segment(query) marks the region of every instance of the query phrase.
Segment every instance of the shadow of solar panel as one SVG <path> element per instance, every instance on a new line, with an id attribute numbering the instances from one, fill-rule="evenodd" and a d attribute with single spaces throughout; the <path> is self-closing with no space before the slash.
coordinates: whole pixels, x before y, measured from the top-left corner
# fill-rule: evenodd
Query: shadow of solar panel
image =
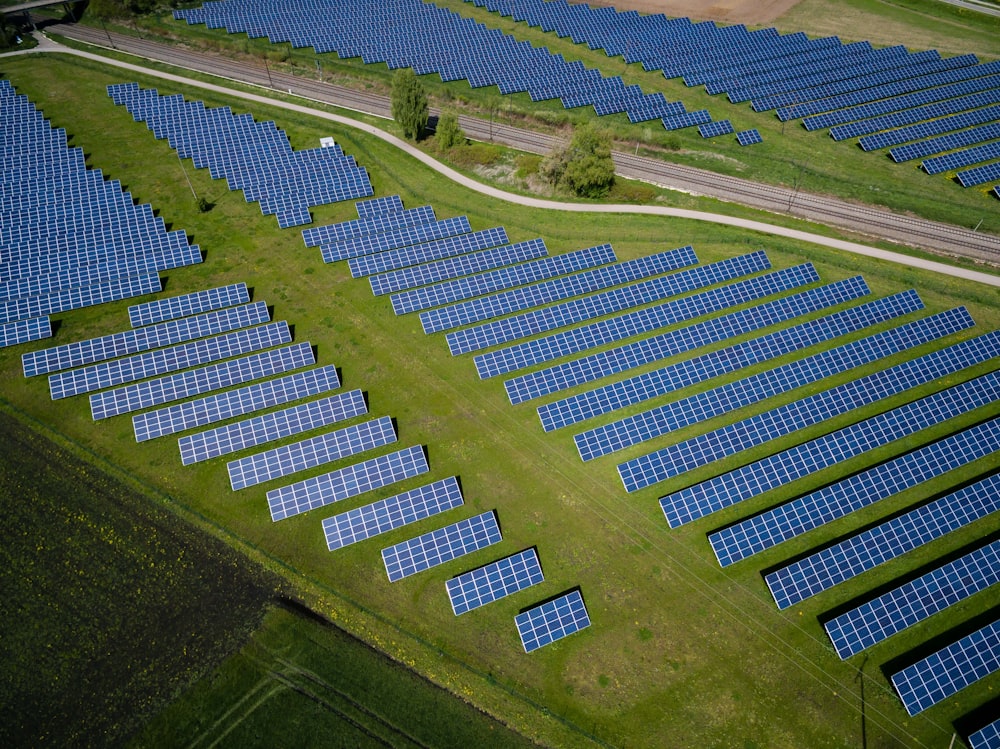
<path id="1" fill-rule="evenodd" d="M 349 267 L 354 278 L 380 273 L 456 255 L 506 244 L 509 241 L 504 227 L 496 227 L 487 230 L 443 238 L 435 241 L 376 253 L 353 258 L 349 262 Z"/>
<path id="2" fill-rule="evenodd" d="M 133 416 L 133 426 L 137 443 L 239 416 L 259 410 L 337 389 L 341 385 L 334 365 L 318 368 L 255 384 L 242 388 L 140 414 Z"/>
<path id="3" fill-rule="evenodd" d="M 722 566 L 734 563 L 816 528 L 822 526 L 887 497 L 913 487 L 1000 450 L 1000 419 L 993 419 L 863 472 L 708 536 L 710 543 Z"/>
<path id="4" fill-rule="evenodd" d="M 500 529 L 493 511 L 488 511 L 477 516 L 460 521 L 382 550 L 382 556 L 389 581 L 394 582 L 417 573 L 445 563 L 496 543 L 502 540 Z"/>
<path id="5" fill-rule="evenodd" d="M 331 551 L 375 536 L 417 521 L 436 515 L 464 504 L 460 488 L 456 477 L 450 477 L 323 520 L 323 527 L 328 547 Z"/>
<path id="6" fill-rule="evenodd" d="M 395 314 L 399 315 L 463 298 L 467 295 L 474 295 L 473 290 L 488 278 L 492 278 L 499 274 L 510 273 L 512 268 L 534 267 L 536 263 L 514 266 L 509 264 L 544 257 L 548 253 L 542 238 L 462 255 L 368 277 L 375 296 L 399 291 L 390 298 Z M 496 272 L 472 276 L 468 275 L 500 267 Z M 440 281 L 445 282 L 423 288 L 412 288 Z M 556 258 L 545 258 L 550 261 Z"/>
<path id="7" fill-rule="evenodd" d="M 156 272 L 133 277 L 108 281 L 31 298 L 0 303 L 0 323 L 9 322 L 78 309 L 104 303 L 152 293 L 158 293 L 161 289 L 160 279 Z"/>
<path id="8" fill-rule="evenodd" d="M 922 308 L 922 304 L 915 292 L 910 291 L 774 332 L 770 334 L 540 406 L 538 411 L 544 430 L 549 431 L 648 400 L 722 374 L 739 370 Z M 587 376 L 586 382 L 701 346 L 740 335 L 867 294 L 868 290 L 859 276 L 860 285 L 841 282 L 841 290 L 822 287 L 717 318 L 608 352 L 608 356 L 592 355 L 594 368 L 586 358 L 558 366 L 567 368 L 568 373 L 545 370 L 560 388 L 580 384 L 577 380 Z M 567 367 L 578 363 L 584 364 L 586 368 Z M 549 379 L 541 378 L 547 391 Z"/>
<path id="9" fill-rule="evenodd" d="M 378 419 L 351 426 L 292 444 L 278 447 L 243 459 L 232 461 L 227 465 L 232 488 L 235 491 L 346 457 L 395 442 L 397 438 L 391 417 L 383 417 Z"/>
<path id="10" fill-rule="evenodd" d="M 178 442 L 183 465 L 188 465 L 316 429 L 366 413 L 367 407 L 361 389 L 348 392 L 309 402 L 276 412 L 269 413 L 233 424 L 180 438 Z"/>
<path id="11" fill-rule="evenodd" d="M 52 336 L 52 331 L 49 316 L 39 317 L 21 320 L 15 322 L 0 324 L 0 348 L 6 347 L 32 341 L 48 338 Z"/>
<path id="12" fill-rule="evenodd" d="M 994 475 L 858 534 L 766 575 L 765 580 L 779 609 L 784 609 L 973 522 L 1000 509 L 1000 473 Z"/>
<path id="13" fill-rule="evenodd" d="M 150 407 L 239 384 L 316 363 L 312 348 L 308 341 L 279 349 L 263 352 L 239 359 L 225 362 L 198 369 L 91 395 L 90 402 L 93 420 L 97 420 Z"/>
<path id="14" fill-rule="evenodd" d="M 429 471 L 423 447 L 418 445 L 402 450 L 267 492 L 267 502 L 274 522 L 323 506 L 355 496 Z"/>
<path id="15" fill-rule="evenodd" d="M 472 231 L 467 217 L 462 216 L 437 221 L 430 223 L 401 227 L 380 233 L 364 235 L 321 246 L 321 251 L 324 262 L 329 263 L 399 248 L 445 237 L 464 234 Z"/>
<path id="16" fill-rule="evenodd" d="M 907 668 L 893 674 L 891 680 L 909 715 L 913 716 L 1000 669 L 1000 619 L 955 642 Z"/>
<path id="17" fill-rule="evenodd" d="M 759 253 L 753 256 L 732 259 L 630 287 L 592 296 L 458 332 L 448 338 L 452 353 L 462 353 L 497 344 L 657 299 L 665 296 L 770 267 L 765 254 Z M 420 318 L 425 333 L 437 332 L 615 286 L 698 263 L 693 250 L 690 246 L 578 273 L 421 313 Z"/>
<path id="18" fill-rule="evenodd" d="M 591 624 L 582 596 L 579 591 L 575 590 L 565 595 L 527 610 L 515 617 L 515 623 L 525 651 L 530 652 L 556 641 L 587 627 Z"/>
<path id="19" fill-rule="evenodd" d="M 995 355 L 986 353 L 997 345 L 993 335 L 986 335 L 871 374 L 774 409 L 619 465 L 619 473 L 626 486 L 639 488 L 688 471 L 755 444 L 759 444 L 907 390 Z M 851 358 L 838 361 L 821 353 L 768 372 L 681 401 L 672 415 L 671 429 L 701 421 L 770 396 L 824 378 L 827 374 L 848 370 L 886 355 L 869 347 L 872 341 L 867 339 L 856 346 L 848 344 L 837 353 Z M 933 321 L 936 328 L 916 333 L 931 341 L 944 329 L 948 333 L 970 326 L 947 316 Z M 915 345 L 905 340 L 893 342 L 899 328 L 884 341 L 903 350 Z M 912 380 L 895 380 L 894 377 L 912 377 Z M 700 453 L 704 446 L 710 446 L 707 453 Z M 782 385 L 780 377 L 791 377 Z"/>
<path id="20" fill-rule="evenodd" d="M 1000 540 L 973 551 L 920 577 L 850 610 L 826 622 L 824 626 L 840 658 L 845 659 L 975 594 L 1000 581 Z"/>
<path id="21" fill-rule="evenodd" d="M 130 324 L 133 328 L 154 324 L 178 318 L 202 313 L 231 306 L 249 303 L 249 292 L 245 283 L 241 282 L 222 287 L 209 289 L 132 306 L 128 309 Z"/>
<path id="22" fill-rule="evenodd" d="M 969 735 L 967 739 L 967 743 L 970 749 L 996 749 L 1000 744 L 1000 717 L 988 725 L 981 729 Z"/>
<path id="23" fill-rule="evenodd" d="M 258 302 L 253 304 L 205 313 L 201 315 L 171 321 L 28 353 L 22 356 L 22 367 L 26 377 L 48 373 L 107 360 L 165 346 L 266 322 L 271 319 L 266 303 Z"/>
<path id="24" fill-rule="evenodd" d="M 683 298 L 625 314 L 619 316 L 477 356 L 474 360 L 481 380 L 640 334 L 651 330 L 793 288 L 815 282 L 819 278 L 813 266 L 807 263 Z"/>
<path id="25" fill-rule="evenodd" d="M 126 358 L 107 361 L 78 369 L 60 372 L 49 376 L 50 393 L 53 400 L 115 386 L 283 344 L 291 342 L 291 332 L 286 322 L 282 321 L 253 328 L 244 329 L 213 338 L 199 340 L 165 349 L 151 351 Z"/>
<path id="26" fill-rule="evenodd" d="M 446 588 L 454 612 L 457 616 L 542 582 L 544 578 L 535 549 L 531 548 L 516 554 L 499 560 L 446 581 Z"/>

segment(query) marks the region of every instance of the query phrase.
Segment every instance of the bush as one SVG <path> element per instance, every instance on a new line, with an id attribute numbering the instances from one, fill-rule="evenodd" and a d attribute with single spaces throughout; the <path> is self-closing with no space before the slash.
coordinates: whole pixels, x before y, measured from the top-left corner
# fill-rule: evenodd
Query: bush
<path id="1" fill-rule="evenodd" d="M 412 69 L 407 68 L 399 70 L 394 74 L 391 93 L 391 113 L 394 120 L 401 126 L 405 138 L 415 140 L 420 138 L 427 124 L 429 115 L 429 107 L 426 93 L 417 79 L 416 75 Z"/>

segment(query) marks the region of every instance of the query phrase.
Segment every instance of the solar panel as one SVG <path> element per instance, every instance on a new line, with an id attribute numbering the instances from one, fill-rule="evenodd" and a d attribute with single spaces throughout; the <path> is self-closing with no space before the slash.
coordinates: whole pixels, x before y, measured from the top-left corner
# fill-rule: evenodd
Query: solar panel
<path id="1" fill-rule="evenodd" d="M 734 372 L 920 309 L 924 306 L 913 290 L 885 299 L 881 299 L 756 338 L 540 406 L 538 412 L 544 430 L 549 431 L 648 400 L 728 372 Z M 603 377 L 700 346 L 759 329 L 845 300 L 819 293 L 817 289 L 721 317 L 608 352 L 606 356 L 596 355 L 541 371 L 534 380 L 507 380 L 509 393 L 515 389 L 519 398 L 529 387 L 542 394 Z M 854 290 L 854 298 L 868 290 L 863 281 Z M 844 297 L 851 298 L 850 288 L 844 288 Z M 796 299 L 808 294 L 810 299 Z"/>
<path id="2" fill-rule="evenodd" d="M 842 517 L 856 510 L 910 488 L 997 451 L 1000 447 L 1000 419 L 988 421 L 787 503 L 776 508 L 709 535 L 709 540 L 721 564 L 731 564 Z"/>
<path id="3" fill-rule="evenodd" d="M 425 333 L 436 332 L 504 315 L 640 279 L 648 279 L 642 283 L 598 294 L 458 332 L 448 337 L 452 353 L 464 353 L 616 311 L 695 288 L 699 288 L 769 267 L 766 256 L 736 258 L 660 278 L 648 277 L 696 263 L 697 259 L 690 247 L 601 267 L 437 309 L 421 312 L 420 318 Z"/>
<path id="4" fill-rule="evenodd" d="M 719 121 L 714 121 L 699 125 L 698 129 L 699 135 L 703 138 L 709 138 L 727 134 L 733 133 L 734 129 L 732 123 L 728 120 L 723 120 Z"/>
<path id="5" fill-rule="evenodd" d="M 322 427 L 366 413 L 367 407 L 362 391 L 358 389 L 256 417 L 233 424 L 180 438 L 179 447 L 183 464 L 188 465 Z"/>
<path id="6" fill-rule="evenodd" d="M 480 379 L 484 379 L 620 340 L 688 319 L 700 316 L 816 281 L 819 277 L 813 266 L 807 263 L 683 298 L 636 311 L 477 356 L 474 359 Z"/>
<path id="7" fill-rule="evenodd" d="M 1000 581 L 1000 540 L 979 548 L 858 606 L 824 623 L 824 627 L 841 659 L 845 659 L 995 584 Z"/>
<path id="8" fill-rule="evenodd" d="M 331 551 L 375 536 L 463 505 L 461 490 L 456 477 L 450 477 L 328 518 L 323 521 L 323 528 L 328 547 Z"/>
<path id="9" fill-rule="evenodd" d="M 127 383 L 291 342 L 291 332 L 285 320 L 257 327 L 240 330 L 217 337 L 195 341 L 164 349 L 147 352 L 126 358 L 107 361 L 78 369 L 54 373 L 49 376 L 50 397 L 55 400 Z"/>
<path id="10" fill-rule="evenodd" d="M 763 140 L 758 130 L 756 129 L 748 129 L 737 133 L 737 141 L 740 146 L 746 146 L 761 143 Z"/>
<path id="11" fill-rule="evenodd" d="M 991 402 L 1000 392 L 1000 383 L 987 375 L 896 408 L 713 478 L 668 501 L 660 502 L 671 525 L 679 525 L 754 497 L 893 441 L 905 438 L 921 430 Z"/>
<path id="12" fill-rule="evenodd" d="M 334 364 L 322 367 L 251 385 L 233 391 L 229 391 L 133 416 L 133 426 L 137 442 L 140 442 L 202 426 L 325 392 L 341 386 Z"/>
<path id="13" fill-rule="evenodd" d="M 127 278 L 115 279 L 87 286 L 69 289 L 35 297 L 0 302 L 0 323 L 8 322 L 73 310 L 104 303 L 152 293 L 158 293 L 161 289 L 161 280 L 155 272 Z"/>
<path id="14" fill-rule="evenodd" d="M 368 277 L 374 295 L 399 292 L 390 298 L 397 316 L 433 304 L 417 301 L 441 292 L 444 288 L 471 283 L 473 278 L 465 278 L 454 281 L 447 280 L 524 261 L 544 257 L 548 252 L 542 239 L 528 241 L 447 258 L 429 263 L 405 268 Z M 423 289 L 412 288 L 441 281 L 448 281 Z"/>
<path id="15" fill-rule="evenodd" d="M 431 242 L 386 250 L 371 254 L 350 258 L 349 267 L 354 278 L 358 278 L 444 258 L 507 244 L 509 240 L 504 227 L 496 227 L 481 231 L 447 237 Z"/>
<path id="16" fill-rule="evenodd" d="M 983 728 L 969 735 L 967 739 L 967 743 L 970 749 L 997 749 L 1000 745 L 1000 717 Z"/>
<path id="17" fill-rule="evenodd" d="M 249 302 L 249 293 L 245 283 L 240 282 L 226 286 L 209 289 L 132 306 L 128 308 L 130 325 L 134 328 L 177 318 L 201 313 Z"/>
<path id="18" fill-rule="evenodd" d="M 472 231 L 467 217 L 462 216 L 436 221 L 432 223 L 401 227 L 384 232 L 359 236 L 321 246 L 321 251 L 324 262 L 329 263 L 381 252 L 454 235 L 461 235 Z"/>
<path id="19" fill-rule="evenodd" d="M 499 542 L 503 539 L 494 512 L 489 511 L 480 515 L 460 521 L 382 550 L 382 556 L 389 581 L 394 582 L 468 554 Z"/>
<path id="20" fill-rule="evenodd" d="M 44 316 L 8 323 L 0 324 L 0 348 L 52 337 L 52 331 L 49 316 Z"/>
<path id="21" fill-rule="evenodd" d="M 892 675 L 891 680 L 900 696 L 909 715 L 913 716 L 1000 669 L 1000 619 L 955 642 L 910 666 Z"/>
<path id="22" fill-rule="evenodd" d="M 534 585 L 543 582 L 544 578 L 538 558 L 534 548 L 530 548 L 517 554 L 506 557 L 448 580 L 446 586 L 453 611 L 457 616 Z"/>
<path id="23" fill-rule="evenodd" d="M 98 362 L 211 335 L 217 334 L 270 321 L 270 313 L 265 302 L 261 301 L 250 305 L 209 312 L 198 316 L 169 321 L 162 323 L 28 353 L 22 356 L 22 367 L 26 377 L 48 373 Z"/>
<path id="24" fill-rule="evenodd" d="M 883 370 L 752 417 L 712 432 L 619 465 L 619 474 L 630 491 L 675 476 L 762 441 L 767 441 L 901 392 L 995 354 L 987 354 L 997 343 L 990 333 L 983 337 Z M 821 354 L 791 364 L 822 365 L 820 369 L 810 369 L 812 374 L 795 374 L 797 367 L 784 367 L 719 388 L 715 391 L 690 397 L 673 407 L 672 429 L 698 422 L 760 400 L 768 394 L 786 391 L 825 376 L 827 361 Z M 858 364 L 879 358 L 880 352 L 862 345 L 846 349 Z M 842 371 L 852 368 L 852 360 L 846 360 L 837 367 Z M 905 350 L 909 344 L 904 340 L 896 343 Z M 794 379 L 782 380 L 790 371 Z M 952 326 L 955 321 L 946 319 L 944 324 Z M 934 332 L 925 333 L 933 340 Z"/>
<path id="25" fill-rule="evenodd" d="M 353 465 L 267 492 L 267 502 L 274 522 L 384 486 L 428 472 L 429 468 L 423 448 L 417 445 Z"/>
<path id="26" fill-rule="evenodd" d="M 90 402 L 93 420 L 97 420 L 138 410 L 228 387 L 316 363 L 312 348 L 308 341 L 278 349 L 259 353 L 240 359 L 220 363 L 198 369 L 91 395 Z"/>
<path id="27" fill-rule="evenodd" d="M 779 608 L 784 609 L 936 539 L 952 531 L 965 526 L 1000 509 L 1000 473 L 989 477 L 853 536 L 766 575 L 765 580 Z"/>
<path id="28" fill-rule="evenodd" d="M 397 438 L 391 417 L 386 416 L 288 445 L 278 447 L 227 464 L 232 489 L 236 491 L 284 476 L 395 442 Z"/>
<path id="29" fill-rule="evenodd" d="M 527 610 L 515 617 L 515 623 L 524 648 L 527 653 L 554 642 L 589 626 L 591 622 L 580 592 L 576 590 Z"/>

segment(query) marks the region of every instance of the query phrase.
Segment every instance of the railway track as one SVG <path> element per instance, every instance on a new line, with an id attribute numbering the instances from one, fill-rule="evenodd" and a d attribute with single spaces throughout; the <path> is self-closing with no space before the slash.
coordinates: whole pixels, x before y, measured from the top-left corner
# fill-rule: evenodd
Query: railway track
<path id="1" fill-rule="evenodd" d="M 1000 266 L 1000 236 L 848 202 L 781 186 L 768 185 L 624 152 L 614 152 L 617 174 L 662 186 L 814 222 L 873 238 Z M 391 117 L 388 97 L 271 70 L 267 67 L 194 51 L 153 39 L 122 35 L 75 24 L 60 24 L 53 29 L 67 38 L 132 54 L 151 60 L 244 83 L 282 91 L 357 112 L 387 118 Z M 559 141 L 557 137 L 516 127 L 493 120 L 463 116 L 458 121 L 470 139 L 494 142 L 531 153 L 548 154 Z"/>

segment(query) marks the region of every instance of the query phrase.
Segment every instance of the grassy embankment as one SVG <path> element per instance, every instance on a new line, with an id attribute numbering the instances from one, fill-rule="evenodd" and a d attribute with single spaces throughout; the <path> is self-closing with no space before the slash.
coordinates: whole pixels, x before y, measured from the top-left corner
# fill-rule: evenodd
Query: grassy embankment
<path id="1" fill-rule="evenodd" d="M 54 60 L 6 61 L 2 70 L 88 153 L 92 164 L 124 182 L 139 201 L 151 201 L 173 227 L 184 227 L 207 252 L 205 265 L 167 273 L 170 294 L 245 279 L 319 351 L 319 362 L 342 366 L 345 386 L 367 389 L 373 415 L 390 414 L 399 420 L 400 444 L 427 443 L 435 478 L 458 472 L 466 492 L 467 514 L 497 508 L 506 539 L 495 550 L 394 585 L 385 582 L 376 542 L 328 554 L 314 513 L 271 525 L 262 498 L 270 484 L 233 495 L 221 460 L 180 470 L 172 439 L 136 446 L 127 417 L 94 425 L 84 399 L 53 404 L 43 382 L 20 378 L 18 350 L 0 352 L 6 397 L 23 410 L 229 530 L 234 545 L 290 564 L 289 578 L 317 610 L 529 734 L 558 745 L 586 741 L 582 732 L 567 732 L 524 698 L 610 742 L 632 745 L 726 743 L 735 734 L 761 746 L 837 746 L 854 743 L 858 734 L 856 665 L 837 663 L 822 635 L 816 616 L 866 590 L 871 581 L 856 583 L 784 614 L 776 613 L 759 578 L 760 570 L 857 526 L 988 468 L 982 464 L 819 533 L 723 573 L 716 566 L 702 534 L 740 515 L 737 510 L 677 532 L 666 530 L 655 497 L 712 473 L 711 469 L 626 497 L 613 473 L 616 460 L 643 452 L 639 448 L 582 466 L 567 435 L 541 435 L 531 404 L 511 409 L 498 382 L 479 383 L 467 358 L 452 360 L 439 336 L 425 338 L 412 318 L 396 320 L 384 300 L 373 300 L 366 284 L 349 279 L 344 266 L 324 267 L 316 250 L 303 248 L 297 232 L 284 232 L 206 174 L 178 164 L 175 154 L 109 101 L 102 88 L 122 77 L 92 64 Z M 634 217 L 564 216 L 525 210 L 464 193 L 375 140 L 280 111 L 253 107 L 257 119 L 275 119 L 301 148 L 330 132 L 371 171 L 377 195 L 399 192 L 409 206 L 430 202 L 441 216 L 467 213 L 476 229 L 503 223 L 514 241 L 542 235 L 553 253 L 612 240 L 622 259 L 692 242 L 704 263 L 764 245 L 777 268 L 812 259 L 826 282 L 863 271 L 876 296 L 916 286 L 931 311 L 968 303 L 983 332 L 1000 322 L 993 291 L 802 245 L 689 222 Z M 548 578 L 544 586 L 456 620 L 448 607 L 442 580 L 465 569 L 536 543 Z M 868 741 L 909 743 L 947 740 L 950 722 L 988 698 L 988 684 L 979 685 L 916 720 L 907 719 L 881 676 L 868 667 Z M 596 626 L 529 658 L 522 653 L 510 618 L 526 604 L 581 584 Z M 872 651 L 879 664 L 906 655 L 931 635 L 950 631 L 989 607 L 978 597 L 914 633 L 900 636 Z M 126 328 L 125 303 L 65 315 L 60 340 L 75 340 Z M 906 574 L 982 534 L 979 526 L 878 574 L 886 580 Z M 913 443 L 888 447 L 798 486 L 796 493 L 911 447 Z M 209 214 L 197 213 L 180 169 L 217 205 Z M 315 211 L 318 224 L 352 217 L 350 206 L 327 206 Z M 800 440 L 854 420 L 859 414 L 797 435 Z M 718 420 L 673 436 L 670 443 L 721 424 Z M 777 493 L 742 510 L 743 514 L 781 500 Z M 386 536 L 390 544 L 438 522 Z M 961 425 L 954 423 L 919 437 L 923 442 Z M 997 413 L 987 409 L 961 423 Z M 787 402 L 803 394 L 795 393 L 768 403 Z"/>

